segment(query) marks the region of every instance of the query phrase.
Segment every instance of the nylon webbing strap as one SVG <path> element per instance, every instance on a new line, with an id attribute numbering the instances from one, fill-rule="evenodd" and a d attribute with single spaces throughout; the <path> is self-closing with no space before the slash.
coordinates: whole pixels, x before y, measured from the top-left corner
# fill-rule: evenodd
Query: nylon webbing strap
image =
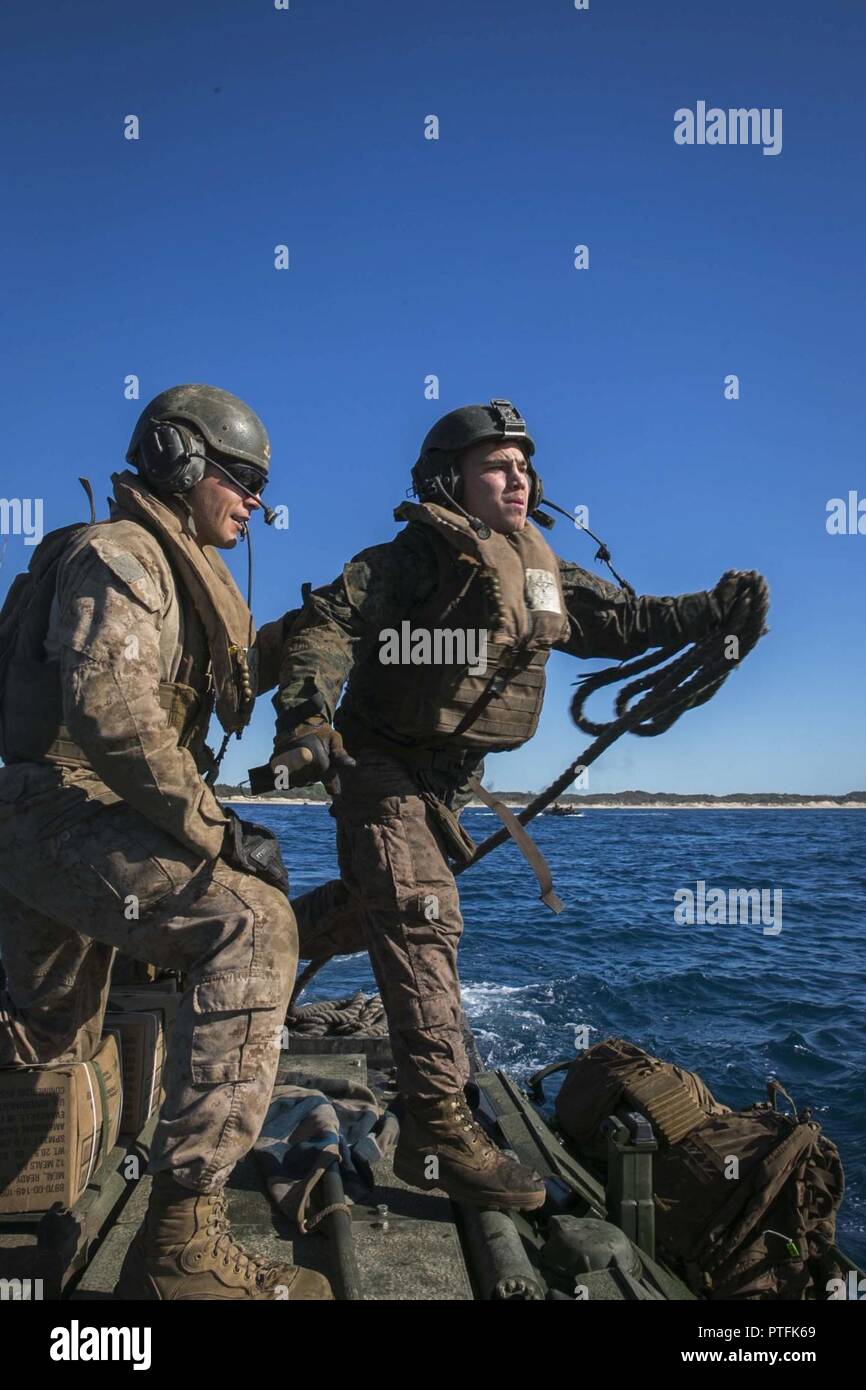
<path id="1" fill-rule="evenodd" d="M 622 1080 L 631 1102 L 647 1115 L 654 1127 L 669 1145 L 675 1145 L 707 1119 L 706 1114 L 696 1102 L 683 1081 L 674 1075 L 663 1072 L 654 1072 Z"/>
<path id="2" fill-rule="evenodd" d="M 98 1171 L 104 1162 L 109 1152 L 109 1144 L 110 1122 L 109 1105 L 104 1075 L 98 1062 L 92 1058 L 90 1065 L 92 1065 L 99 1093 L 102 1112 L 102 1129 L 100 1143 L 99 1161 L 94 1171 Z"/>
<path id="3" fill-rule="evenodd" d="M 57 735 L 44 751 L 40 751 L 39 758 L 47 761 L 60 760 L 67 763 L 74 763 L 83 767 L 89 766 L 89 762 L 81 748 L 69 736 L 65 726 L 61 725 Z"/>
<path id="4" fill-rule="evenodd" d="M 178 683 L 160 682 L 158 689 L 159 704 L 167 715 L 167 724 L 177 732 L 181 746 L 188 746 L 197 730 L 196 722 L 190 718 L 191 712 L 200 713 L 195 707 L 200 703 L 198 693 L 192 688 Z M 79 745 L 72 740 L 65 725 L 61 724 L 57 729 L 56 737 L 38 755 L 40 760 L 51 761 L 59 758 L 65 762 L 74 762 L 85 767 L 90 766 L 89 759 Z"/>
<path id="5" fill-rule="evenodd" d="M 93 488 L 88 478 L 80 477 L 78 479 L 88 499 L 90 511 L 90 525 L 96 524 L 96 514 Z"/>
<path id="6" fill-rule="evenodd" d="M 459 738 L 476 722 L 493 699 L 502 693 L 508 682 L 519 670 L 531 663 L 534 653 L 523 647 L 518 647 L 513 651 L 511 660 L 504 670 L 494 670 L 486 686 L 452 732 L 451 738 Z"/>
<path id="7" fill-rule="evenodd" d="M 521 824 L 505 804 L 485 790 L 476 776 L 469 777 L 468 785 L 484 804 L 496 814 L 518 846 L 532 869 L 539 884 L 541 901 L 556 914 L 562 913 L 564 905 L 554 890 L 551 872 L 543 855 Z M 454 874 L 461 872 L 459 867 Z"/>

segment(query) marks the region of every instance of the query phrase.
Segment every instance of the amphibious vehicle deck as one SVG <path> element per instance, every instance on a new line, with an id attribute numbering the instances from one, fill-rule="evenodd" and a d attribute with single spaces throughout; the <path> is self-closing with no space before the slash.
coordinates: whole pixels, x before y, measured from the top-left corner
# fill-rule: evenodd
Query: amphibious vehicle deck
<path id="1" fill-rule="evenodd" d="M 503 1071 L 477 1071 L 478 1115 L 498 1144 L 535 1168 L 547 1182 L 548 1202 L 541 1211 L 524 1216 L 455 1205 L 442 1192 L 422 1193 L 396 1179 L 387 1157 L 374 1166 L 375 1188 L 360 1195 L 355 1189 L 349 1210 L 339 1209 L 302 1237 L 270 1201 L 254 1154 L 249 1154 L 233 1173 L 228 1190 L 229 1214 L 237 1238 L 257 1253 L 315 1269 L 328 1277 L 338 1299 L 356 1301 L 692 1300 L 695 1295 L 642 1248 L 606 1224 L 619 1210 L 594 1175 L 570 1153 L 517 1084 Z M 40 1217 L 7 1217 L 0 1220 L 0 1248 L 8 1277 L 41 1281 L 38 1297 L 89 1301 L 110 1300 L 129 1244 L 145 1215 L 151 1179 L 144 1174 L 154 1117 L 137 1138 L 115 1146 L 74 1209 L 52 1211 Z M 329 1077 L 367 1084 L 384 1104 L 393 1099 L 393 1070 L 387 1037 L 320 1037 L 291 1039 L 276 1081 L 324 1088 Z M 347 1194 L 333 1169 L 317 1187 L 318 1201 L 344 1208 Z"/>

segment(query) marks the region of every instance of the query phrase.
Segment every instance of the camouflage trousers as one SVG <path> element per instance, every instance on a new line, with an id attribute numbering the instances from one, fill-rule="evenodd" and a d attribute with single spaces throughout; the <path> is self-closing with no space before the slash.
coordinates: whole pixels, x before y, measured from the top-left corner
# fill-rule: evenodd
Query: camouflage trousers
<path id="1" fill-rule="evenodd" d="M 295 918 L 282 892 L 223 861 L 203 862 L 109 791 L 91 772 L 23 763 L 0 770 L 0 953 L 7 983 L 0 995 L 0 1067 L 89 1060 L 99 1046 L 115 947 L 136 960 L 183 972 L 187 980 L 166 1058 L 163 1103 L 152 1146 L 150 1172 L 170 1169 L 180 1182 L 196 1191 L 217 1191 L 257 1139 L 271 1095 L 279 1056 L 282 1026 L 295 975 L 298 948 Z"/>
<path id="2" fill-rule="evenodd" d="M 400 1091 L 427 1099 L 461 1090 L 470 1075 L 464 1043 L 457 954 L 463 924 L 455 880 L 449 867 L 441 834 L 411 772 L 401 762 L 369 748 L 358 755 L 356 769 L 341 770 L 342 794 L 334 799 L 332 811 L 337 823 L 337 847 L 343 885 L 348 891 L 386 1010 Z M 345 908 L 331 920 L 331 937 L 349 939 L 349 914 Z M 315 914 L 322 937 L 327 936 L 328 918 L 320 910 Z"/>

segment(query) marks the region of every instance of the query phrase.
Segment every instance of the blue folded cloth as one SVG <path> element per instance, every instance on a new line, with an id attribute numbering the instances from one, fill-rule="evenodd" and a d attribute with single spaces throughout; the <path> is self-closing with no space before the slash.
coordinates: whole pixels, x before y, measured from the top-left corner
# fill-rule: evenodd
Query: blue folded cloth
<path id="1" fill-rule="evenodd" d="M 326 1090 L 284 1083 L 276 1086 L 255 1150 L 271 1198 L 282 1213 L 295 1221 L 303 1234 L 315 1227 L 331 1209 L 309 1216 L 311 1194 L 322 1176 L 334 1164 L 339 1164 L 344 1184 L 360 1183 L 371 1188 L 374 1184 L 372 1165 L 393 1151 L 399 1129 L 395 1116 L 389 1110 L 383 1115 L 373 1092 L 356 1082 L 328 1080 L 320 1083 Z"/>

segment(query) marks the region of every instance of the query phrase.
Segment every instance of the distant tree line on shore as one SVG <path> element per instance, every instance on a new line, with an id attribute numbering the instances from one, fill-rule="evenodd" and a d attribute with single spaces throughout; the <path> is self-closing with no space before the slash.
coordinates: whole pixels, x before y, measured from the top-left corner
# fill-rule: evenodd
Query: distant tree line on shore
<path id="1" fill-rule="evenodd" d="M 758 793 L 743 792 L 726 794 L 649 792 L 640 790 L 627 790 L 622 792 L 566 794 L 556 798 L 559 804 L 586 806 L 638 806 L 657 803 L 673 806 L 698 803 L 709 806 L 733 803 L 779 805 L 801 805 L 816 801 L 830 802 L 836 804 L 866 802 L 866 790 L 837 795 L 816 793 L 804 794 L 770 792 Z M 330 798 L 321 785 L 264 794 L 264 799 L 330 802 Z M 217 783 L 216 794 L 223 799 L 250 796 L 249 787 Z M 495 796 L 504 801 L 526 805 L 536 797 L 536 792 L 497 791 Z"/>
<path id="2" fill-rule="evenodd" d="M 310 800 L 330 803 L 330 796 L 319 783 L 313 786 L 281 790 L 257 795 L 256 800 L 264 800 L 271 799 L 279 801 L 289 799 L 301 802 Z M 231 800 L 236 797 L 251 797 L 249 785 L 235 785 L 218 783 L 214 790 L 218 798 Z"/>
<path id="3" fill-rule="evenodd" d="M 691 793 L 683 794 L 629 790 L 615 793 L 571 794 L 559 798 L 560 803 L 584 805 L 618 805 L 639 806 L 643 804 L 663 803 L 671 805 L 699 803 L 703 805 L 747 804 L 794 805 L 822 801 L 841 805 L 852 802 L 866 802 L 866 791 L 854 791 L 839 795 L 815 793 L 809 794 L 779 793 L 775 792 L 753 793 L 742 792 L 719 795 L 706 793 Z M 531 795 L 517 794 L 524 803 L 532 799 Z"/>

